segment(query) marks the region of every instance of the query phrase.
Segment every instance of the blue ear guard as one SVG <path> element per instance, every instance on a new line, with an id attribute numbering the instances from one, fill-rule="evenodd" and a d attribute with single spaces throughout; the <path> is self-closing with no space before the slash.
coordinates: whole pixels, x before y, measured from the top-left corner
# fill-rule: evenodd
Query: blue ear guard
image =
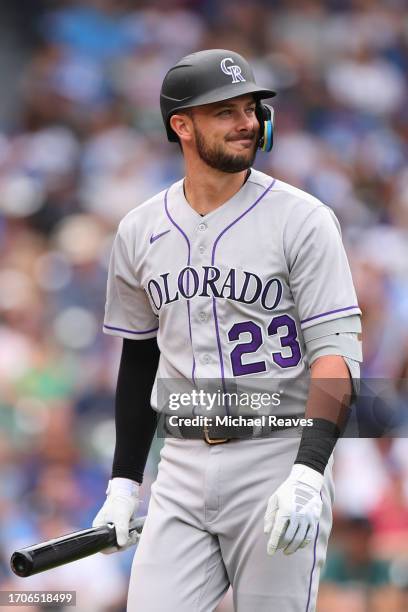
<path id="1" fill-rule="evenodd" d="M 270 152 L 272 148 L 273 144 L 274 113 L 274 109 L 270 106 L 266 104 L 260 103 L 257 106 L 257 110 L 256 114 L 260 125 L 260 137 L 259 141 L 258 146 L 262 151 L 266 152 Z"/>

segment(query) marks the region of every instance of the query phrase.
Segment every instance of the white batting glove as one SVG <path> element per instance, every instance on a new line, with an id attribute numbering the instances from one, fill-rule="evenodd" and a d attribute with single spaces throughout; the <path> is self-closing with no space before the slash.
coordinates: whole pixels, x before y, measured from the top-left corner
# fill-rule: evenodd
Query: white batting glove
<path id="1" fill-rule="evenodd" d="M 284 554 L 292 554 L 300 548 L 307 546 L 313 538 L 321 515 L 322 505 L 320 493 L 323 482 L 323 475 L 311 468 L 302 464 L 295 464 L 292 468 L 290 475 L 279 487 L 269 499 L 264 519 L 264 533 L 270 534 L 267 545 L 267 554 L 272 555 L 279 549 L 283 549 Z"/>
<path id="2" fill-rule="evenodd" d="M 129 530 L 130 522 L 138 510 L 139 502 L 139 489 L 140 485 L 134 481 L 126 478 L 115 477 L 109 481 L 108 487 L 106 491 L 107 497 L 102 507 L 96 516 L 92 524 L 93 528 L 105 525 L 108 523 L 113 523 L 116 531 L 116 537 L 118 546 L 108 548 L 102 551 L 107 554 L 128 548 L 138 540 L 139 534 L 135 533 L 129 536 Z"/>

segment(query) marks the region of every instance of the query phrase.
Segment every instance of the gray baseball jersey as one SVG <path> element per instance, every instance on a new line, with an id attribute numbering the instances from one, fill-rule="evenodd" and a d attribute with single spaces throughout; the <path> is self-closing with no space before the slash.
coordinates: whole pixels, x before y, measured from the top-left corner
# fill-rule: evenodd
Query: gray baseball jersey
<path id="1" fill-rule="evenodd" d="M 157 378 L 183 379 L 196 385 L 200 379 L 234 379 L 239 383 L 249 384 L 249 379 L 288 379 L 293 382 L 308 373 L 308 364 L 303 333 L 305 329 L 327 321 L 344 322 L 344 318 L 360 314 L 347 258 L 342 244 L 339 224 L 331 209 L 309 194 L 253 169 L 248 180 L 232 198 L 217 209 L 203 217 L 193 210 L 186 200 L 181 180 L 130 212 L 121 222 L 114 244 L 109 271 L 104 329 L 106 333 L 133 339 L 144 339 L 156 336 L 161 353 Z M 308 389 L 291 386 L 293 397 L 288 405 L 291 414 L 303 414 Z M 156 393 L 152 392 L 152 406 L 158 409 Z"/>

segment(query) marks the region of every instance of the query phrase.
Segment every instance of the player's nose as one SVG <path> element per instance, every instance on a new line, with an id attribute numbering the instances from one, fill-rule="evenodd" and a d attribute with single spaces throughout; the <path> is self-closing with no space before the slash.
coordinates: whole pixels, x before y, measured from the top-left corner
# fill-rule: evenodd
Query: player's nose
<path id="1" fill-rule="evenodd" d="M 240 129 L 244 129 L 243 128 L 247 129 L 253 126 L 254 119 L 253 115 L 248 113 L 244 110 L 245 111 L 240 111 L 238 115 L 238 125 Z"/>
<path id="2" fill-rule="evenodd" d="M 250 113 L 246 110 L 241 110 L 238 115 L 236 129 L 241 132 L 244 131 L 252 133 L 259 127 L 258 121 L 256 117 L 255 113 Z"/>

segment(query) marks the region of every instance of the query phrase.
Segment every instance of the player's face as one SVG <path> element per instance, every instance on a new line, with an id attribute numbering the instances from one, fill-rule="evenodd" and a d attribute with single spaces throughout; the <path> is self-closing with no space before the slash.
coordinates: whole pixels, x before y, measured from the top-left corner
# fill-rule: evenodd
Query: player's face
<path id="1" fill-rule="evenodd" d="M 194 134 L 197 153 L 203 161 L 211 167 L 224 172 L 233 173 L 245 170 L 252 166 L 256 155 L 259 132 L 259 124 L 255 113 L 256 105 L 252 94 L 219 103 L 210 104 L 194 108 L 191 116 L 193 124 Z"/>

